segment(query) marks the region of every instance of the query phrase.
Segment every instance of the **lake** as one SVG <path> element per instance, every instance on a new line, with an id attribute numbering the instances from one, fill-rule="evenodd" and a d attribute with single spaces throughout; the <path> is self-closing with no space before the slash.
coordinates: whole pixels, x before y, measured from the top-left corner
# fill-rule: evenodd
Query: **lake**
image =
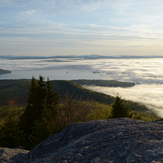
<path id="1" fill-rule="evenodd" d="M 102 87 L 91 86 L 86 88 L 115 96 L 118 92 L 123 99 L 131 100 L 136 102 L 140 102 L 144 104 L 151 109 L 157 114 L 163 118 L 163 58 L 131 59 L 87 59 L 67 58 L 69 59 L 61 58 L 56 59 L 21 59 L 15 60 L 1 59 L 0 61 L 1 69 L 11 70 L 13 72 L 10 74 L 0 75 L 0 79 L 31 79 L 33 75 L 36 79 L 41 75 L 46 78 L 49 77 L 50 80 L 61 80 L 84 79 L 97 79 L 114 80 L 134 82 L 140 84 L 130 88 L 126 88 Z"/>

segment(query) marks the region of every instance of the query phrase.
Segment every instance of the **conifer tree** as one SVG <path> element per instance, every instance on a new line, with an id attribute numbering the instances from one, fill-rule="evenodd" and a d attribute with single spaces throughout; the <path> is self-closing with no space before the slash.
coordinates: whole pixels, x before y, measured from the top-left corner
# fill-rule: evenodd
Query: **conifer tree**
<path id="1" fill-rule="evenodd" d="M 28 104 L 23 114 L 20 118 L 19 123 L 20 128 L 29 136 L 29 134 L 32 138 L 35 134 L 35 126 L 37 121 L 37 129 L 38 127 L 39 129 L 38 124 L 41 124 L 43 120 L 43 118 L 45 122 L 45 119 L 50 120 L 50 118 L 54 118 L 55 110 L 54 112 L 55 107 L 58 102 L 58 93 L 54 92 L 51 84 L 49 80 L 49 78 L 47 82 L 45 82 L 43 77 L 41 76 L 40 76 L 38 81 L 34 78 L 32 78 L 31 83 L 29 90 Z M 45 109 L 46 111 L 46 116 L 45 113 Z"/>
<path id="2" fill-rule="evenodd" d="M 113 104 L 112 108 L 113 108 L 111 112 L 111 118 L 117 118 L 126 117 L 130 117 L 130 109 L 126 106 L 124 102 L 121 98 L 121 97 L 117 95 Z"/>
<path id="3" fill-rule="evenodd" d="M 42 76 L 40 76 L 38 81 L 34 78 L 32 78 L 29 90 L 29 94 L 28 101 L 26 108 L 19 120 L 19 126 L 20 128 L 26 136 L 25 138 L 29 146 L 28 148 L 31 148 L 41 141 L 42 141 L 47 137 L 54 133 L 54 124 L 56 116 L 56 106 L 58 103 L 58 99 L 59 97 L 57 92 L 53 91 L 53 88 L 51 83 L 48 78 L 46 82 Z"/>
<path id="4" fill-rule="evenodd" d="M 38 107 L 37 110 L 38 108 L 40 113 L 42 111 L 44 106 L 46 102 L 46 82 L 45 82 L 43 77 L 41 76 L 40 75 L 38 82 L 37 81 L 38 85 L 38 88 L 36 94 L 37 92 L 37 97 L 36 102 L 38 102 L 39 109 Z"/>
<path id="5" fill-rule="evenodd" d="M 38 89 L 38 85 L 37 80 L 33 77 L 31 81 L 30 87 L 28 93 L 28 99 L 26 108 L 24 112 L 20 118 L 19 123 L 20 128 L 26 133 L 28 133 L 31 125 L 32 125 L 35 119 L 36 119 L 37 113 L 38 112 L 37 109 L 39 105 L 38 104 L 38 93 L 37 95 Z"/>
<path id="6" fill-rule="evenodd" d="M 46 84 L 46 104 L 49 109 L 54 109 L 54 108 L 58 103 L 59 96 L 58 93 L 53 90 L 52 84 L 49 79 L 48 77 Z"/>

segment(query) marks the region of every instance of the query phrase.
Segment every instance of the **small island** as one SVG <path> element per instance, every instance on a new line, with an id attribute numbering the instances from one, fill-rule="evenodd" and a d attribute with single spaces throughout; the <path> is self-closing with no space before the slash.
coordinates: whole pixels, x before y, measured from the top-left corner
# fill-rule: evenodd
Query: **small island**
<path id="1" fill-rule="evenodd" d="M 11 73 L 11 71 L 2 69 L 0 69 L 0 75 L 5 74 Z"/>

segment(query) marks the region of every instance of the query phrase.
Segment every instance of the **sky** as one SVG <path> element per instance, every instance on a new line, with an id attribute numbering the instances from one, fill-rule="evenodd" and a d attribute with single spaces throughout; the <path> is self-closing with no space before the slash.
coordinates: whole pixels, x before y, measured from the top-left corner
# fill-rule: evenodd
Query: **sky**
<path id="1" fill-rule="evenodd" d="M 84 0 L 27 0 L 0 0 L 0 55 L 17 55 L 42 56 L 65 55 L 86 55 L 95 54 L 112 56 L 127 55 L 163 55 L 163 7 L 163 0 Z"/>

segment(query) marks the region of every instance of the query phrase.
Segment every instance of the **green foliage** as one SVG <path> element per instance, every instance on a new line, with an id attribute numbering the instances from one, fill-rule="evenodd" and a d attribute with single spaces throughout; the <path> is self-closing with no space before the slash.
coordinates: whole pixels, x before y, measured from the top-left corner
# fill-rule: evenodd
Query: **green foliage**
<path id="1" fill-rule="evenodd" d="M 137 119 L 141 120 L 150 121 L 159 119 L 160 118 L 149 113 L 146 107 L 137 103 L 122 100 L 118 95 L 116 98 L 100 93 L 99 93 L 82 88 L 81 86 L 71 81 L 49 81 L 48 78 L 46 82 L 41 75 L 38 81 L 34 78 L 31 80 L 23 80 L 4 81 L 0 81 L 0 88 L 2 88 L 2 93 L 6 94 L 5 93 L 5 89 L 8 95 L 10 89 L 15 97 L 14 91 L 17 90 L 19 95 L 24 96 L 25 89 L 29 88 L 27 104 L 25 108 L 19 107 L 0 107 L 0 146 L 15 147 L 21 145 L 27 149 L 31 149 L 37 144 L 42 141 L 49 136 L 58 132 L 65 128 L 74 123 L 82 122 L 92 120 L 100 120 L 110 118 L 128 117 Z M 6 83 L 10 87 L 6 90 Z M 60 94 L 60 104 L 59 101 L 59 96 L 57 92 L 61 93 Z"/>
<path id="2" fill-rule="evenodd" d="M 0 80 L 0 106 L 11 106 L 16 105 L 16 106 L 20 105 L 21 106 L 25 106 L 27 102 L 28 94 L 29 85 L 31 80 L 19 79 L 17 80 Z"/>
<path id="3" fill-rule="evenodd" d="M 90 112 L 87 117 L 87 120 L 101 120 L 108 119 L 109 116 L 110 118 L 112 107 L 109 105 L 108 105 L 96 102 L 97 101 L 91 101 L 92 105 L 92 108 Z"/>
<path id="4" fill-rule="evenodd" d="M 48 108 L 50 109 L 54 109 L 54 106 L 58 104 L 59 94 L 55 91 L 54 91 L 51 81 L 50 82 L 48 78 L 46 84 L 47 84 L 46 97 L 46 103 Z"/>
<path id="5" fill-rule="evenodd" d="M 130 117 L 130 114 L 131 110 L 126 106 L 124 102 L 121 98 L 121 97 L 117 95 L 113 104 L 112 108 L 113 108 L 111 112 L 111 118 L 117 118 L 126 117 Z"/>
<path id="6" fill-rule="evenodd" d="M 23 132 L 19 129 L 18 124 L 19 113 L 17 109 L 13 108 L 12 108 L 8 110 L 8 113 L 5 118 L 4 121 L 3 125 L 1 126 L 0 133 L 0 146 L 9 147 L 13 148 L 14 147 L 19 146 L 23 144 L 24 144 L 24 137 Z"/>
<path id="7" fill-rule="evenodd" d="M 2 106 L 4 107 L 0 107 L 0 125 L 2 125 L 4 123 L 5 119 L 8 115 L 10 111 L 10 110 L 14 110 L 15 114 L 15 116 L 16 114 L 18 118 L 24 111 L 24 107 L 16 106 Z"/>
<path id="8" fill-rule="evenodd" d="M 28 93 L 28 88 L 29 90 L 31 80 L 26 80 L 23 79 L 19 80 L 0 80 L 0 106 L 5 105 L 18 105 L 23 106 L 27 105 Z M 80 95 L 83 99 L 84 100 L 88 100 L 88 99 L 101 103 L 108 105 L 109 105 L 113 102 L 115 98 L 111 96 L 105 94 L 92 91 L 85 89 L 81 86 L 71 81 L 59 80 L 52 80 L 50 82 L 54 90 L 59 93 L 60 97 L 60 99 L 64 98 L 66 92 L 73 94 L 74 99 L 75 97 Z M 140 110 L 138 111 L 144 110 L 142 111 L 147 112 L 150 110 L 146 107 L 138 103 L 130 101 L 127 101 L 126 105 L 133 110 Z M 99 80 L 100 83 L 105 85 L 105 80 Z M 113 84 L 119 81 L 106 81 L 108 82 L 112 82 Z M 84 81 L 88 82 L 86 81 L 91 82 L 88 80 L 84 80 Z"/>
<path id="9" fill-rule="evenodd" d="M 74 82 L 81 85 L 93 85 L 100 86 L 115 87 L 131 87 L 135 85 L 134 83 L 128 82 L 122 82 L 114 80 L 83 80 L 79 79 L 81 80 L 71 80 Z"/>
<path id="10" fill-rule="evenodd" d="M 30 126 L 32 126 L 35 120 L 38 115 L 40 107 L 40 104 L 38 95 L 37 91 L 38 93 L 38 83 L 35 78 L 32 78 L 30 86 L 29 91 L 28 103 L 26 108 L 23 114 L 20 118 L 19 124 L 20 128 L 26 132 L 29 132 Z"/>
<path id="11" fill-rule="evenodd" d="M 80 95 L 81 96 L 83 100 L 88 100 L 88 99 L 102 103 L 109 104 L 110 104 L 114 101 L 114 97 L 112 97 L 112 96 L 101 93 L 100 93 L 86 89 L 85 89 L 81 86 L 71 81 L 58 80 L 54 80 L 52 81 L 51 81 L 53 85 L 54 90 L 56 90 L 60 95 L 61 99 L 64 98 L 65 94 L 65 92 L 71 93 L 71 95 L 72 95 L 74 99 L 75 97 Z"/>
<path id="12" fill-rule="evenodd" d="M 162 118 L 155 115 L 150 113 L 151 112 L 147 113 L 142 111 L 132 111 L 131 114 L 131 118 L 140 120 L 145 121 L 154 121 L 160 119 Z"/>
<path id="13" fill-rule="evenodd" d="M 60 130 L 61 129 L 65 128 L 74 123 L 81 122 L 83 122 L 87 120 L 88 114 L 90 114 L 92 107 L 92 103 L 90 101 L 86 100 L 78 99 L 77 96 L 75 100 L 71 95 L 70 96 L 67 92 L 64 99 L 63 99 L 61 104 L 60 104 L 58 109 L 57 112 L 58 115 L 56 119 L 56 124 L 59 124 L 56 126 L 60 126 Z"/>
<path id="14" fill-rule="evenodd" d="M 45 82 L 43 77 L 41 75 L 37 81 L 35 78 L 32 78 L 29 90 L 28 104 L 24 112 L 20 118 L 19 122 L 19 126 L 26 136 L 26 140 L 31 146 L 36 145 L 35 142 L 44 140 L 44 138 L 48 137 L 51 132 L 51 128 L 50 121 L 55 118 L 56 106 L 58 103 L 58 93 L 54 92 L 51 85 L 50 81 Z"/>

